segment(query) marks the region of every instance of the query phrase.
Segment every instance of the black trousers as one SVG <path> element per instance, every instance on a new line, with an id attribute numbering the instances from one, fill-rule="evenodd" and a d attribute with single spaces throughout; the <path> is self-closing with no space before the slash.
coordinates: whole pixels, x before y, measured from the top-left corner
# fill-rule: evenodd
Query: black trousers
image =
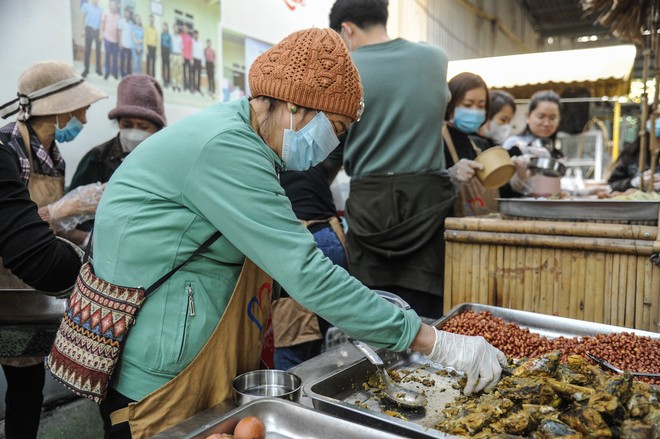
<path id="1" fill-rule="evenodd" d="M 43 389 L 45 381 L 45 369 L 43 362 L 34 366 L 24 367 L 2 366 L 7 383 L 7 389 L 5 397 L 5 434 L 7 439 L 32 439 L 37 437 L 43 400 Z"/>
<path id="2" fill-rule="evenodd" d="M 100 414 L 102 418 L 104 426 L 104 439 L 130 439 L 132 436 L 130 430 L 129 422 L 119 424 L 113 427 L 111 423 L 110 416 L 111 413 L 117 410 L 127 407 L 129 403 L 134 402 L 135 401 L 128 398 L 111 387 L 108 387 L 108 391 L 106 397 L 101 403 L 99 407 Z"/>
<path id="3" fill-rule="evenodd" d="M 156 50 L 156 46 L 147 46 L 147 50 L 146 65 L 147 75 L 152 76 L 150 77 L 155 77 L 155 68 Z"/>
<path id="4" fill-rule="evenodd" d="M 132 50 L 129 48 L 120 48 L 120 73 L 122 78 L 132 73 Z"/>
<path id="5" fill-rule="evenodd" d="M 194 90 L 194 83 L 192 79 L 192 69 L 191 60 L 185 59 L 184 57 L 183 66 L 183 78 L 184 90 Z"/>
<path id="6" fill-rule="evenodd" d="M 100 38 L 99 29 L 95 29 L 89 26 L 85 26 L 85 38 L 84 61 L 84 71 L 86 75 L 89 71 L 89 69 L 91 50 L 91 46 L 93 42 L 95 45 L 95 50 L 96 72 L 101 75 L 101 53 Z"/>
<path id="7" fill-rule="evenodd" d="M 214 66 L 214 62 L 211 62 L 207 61 L 206 64 L 206 69 L 208 85 L 208 89 L 209 93 L 215 93 Z"/>
<path id="8" fill-rule="evenodd" d="M 202 62 L 201 59 L 194 59 L 193 62 L 192 72 L 193 72 L 192 76 L 193 90 L 196 91 L 200 91 L 201 77 Z"/>
<path id="9" fill-rule="evenodd" d="M 170 84 L 170 49 L 167 47 L 161 46 L 162 69 L 162 73 L 163 81 L 166 86 Z"/>

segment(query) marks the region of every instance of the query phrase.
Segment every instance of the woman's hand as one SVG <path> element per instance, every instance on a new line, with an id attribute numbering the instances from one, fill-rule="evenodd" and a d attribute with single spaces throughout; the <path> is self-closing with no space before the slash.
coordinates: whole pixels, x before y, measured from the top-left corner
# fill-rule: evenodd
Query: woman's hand
<path id="1" fill-rule="evenodd" d="M 433 329 L 436 337 L 433 349 L 426 357 L 429 361 L 464 372 L 467 376 L 467 382 L 463 392 L 466 395 L 483 390 L 487 392 L 494 390 L 501 376 L 502 368 L 507 365 L 507 358 L 501 351 L 490 344 L 482 337 L 466 336 Z"/>
<path id="2" fill-rule="evenodd" d="M 463 158 L 459 160 L 456 164 L 449 168 L 448 171 L 452 180 L 456 184 L 462 184 L 466 183 L 474 177 L 476 170 L 482 170 L 484 166 L 474 161 Z"/>

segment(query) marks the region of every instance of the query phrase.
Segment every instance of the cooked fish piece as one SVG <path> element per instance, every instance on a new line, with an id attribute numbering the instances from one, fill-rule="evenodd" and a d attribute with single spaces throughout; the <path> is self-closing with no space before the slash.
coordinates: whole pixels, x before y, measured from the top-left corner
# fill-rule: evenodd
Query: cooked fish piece
<path id="1" fill-rule="evenodd" d="M 588 438 L 609 438 L 613 437 L 612 432 L 599 412 L 592 407 L 584 406 L 577 406 L 559 415 L 561 420 Z"/>
<path id="2" fill-rule="evenodd" d="M 623 405 L 630 398 L 632 386 L 633 378 L 629 371 L 627 371 L 620 375 L 613 376 L 606 380 L 603 390 L 617 397 Z"/>
<path id="3" fill-rule="evenodd" d="M 636 392 L 631 395 L 626 404 L 626 408 L 630 416 L 636 418 L 640 418 L 646 416 L 649 412 L 650 408 L 649 397 L 650 395 Z"/>
<path id="4" fill-rule="evenodd" d="M 549 419 L 545 419 L 541 422 L 540 431 L 543 438 L 551 439 L 552 438 L 577 439 L 583 438 L 583 435 L 564 423 L 558 420 Z"/>
<path id="5" fill-rule="evenodd" d="M 504 397 L 516 402 L 531 404 L 554 405 L 558 404 L 559 400 L 555 392 L 552 387 L 542 380 L 536 379 L 529 377 L 512 376 L 501 379 L 497 386 L 496 391 Z"/>
<path id="6" fill-rule="evenodd" d="M 529 411 L 521 410 L 500 420 L 499 422 L 506 433 L 518 435 L 525 435 L 537 428 L 538 423 L 534 416 Z"/>
<path id="7" fill-rule="evenodd" d="M 652 425 L 645 424 L 639 420 L 628 419 L 623 422 L 621 427 L 620 438 L 623 439 L 655 439 L 658 437 L 655 433 Z"/>
<path id="8" fill-rule="evenodd" d="M 545 380 L 552 388 L 555 392 L 564 397 L 576 401 L 582 401 L 587 400 L 596 392 L 593 388 L 571 384 L 566 382 L 562 382 L 551 378 L 546 378 Z"/>
<path id="9" fill-rule="evenodd" d="M 589 398 L 588 405 L 603 414 L 607 415 L 614 423 L 619 424 L 625 415 L 625 410 L 619 401 L 618 398 L 602 390 L 598 390 Z"/>
<path id="10" fill-rule="evenodd" d="M 575 371 L 565 364 L 560 364 L 557 370 L 557 380 L 571 384 L 585 386 L 590 384 L 590 380 L 583 374 Z"/>
<path id="11" fill-rule="evenodd" d="M 594 387 L 599 387 L 603 386 L 609 376 L 598 367 L 593 365 L 580 355 L 568 355 L 567 360 L 568 366 L 575 372 L 586 376 Z"/>
<path id="12" fill-rule="evenodd" d="M 561 355 L 561 351 L 554 351 L 537 358 L 528 360 L 514 370 L 513 374 L 514 376 L 523 377 L 542 376 L 553 377 L 556 375 Z"/>

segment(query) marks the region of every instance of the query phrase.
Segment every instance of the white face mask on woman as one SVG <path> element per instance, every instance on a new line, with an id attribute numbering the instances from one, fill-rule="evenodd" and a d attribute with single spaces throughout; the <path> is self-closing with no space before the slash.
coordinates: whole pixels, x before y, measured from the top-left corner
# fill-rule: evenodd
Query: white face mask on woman
<path id="1" fill-rule="evenodd" d="M 120 128 L 120 140 L 122 147 L 123 151 L 128 153 L 134 150 L 138 145 L 152 134 L 152 133 L 144 130 L 132 128 Z"/>
<path id="2" fill-rule="evenodd" d="M 501 145 L 504 141 L 509 135 L 511 130 L 511 124 L 499 124 L 492 119 L 489 124 L 485 128 L 484 132 L 485 136 L 489 138 L 497 145 Z"/>

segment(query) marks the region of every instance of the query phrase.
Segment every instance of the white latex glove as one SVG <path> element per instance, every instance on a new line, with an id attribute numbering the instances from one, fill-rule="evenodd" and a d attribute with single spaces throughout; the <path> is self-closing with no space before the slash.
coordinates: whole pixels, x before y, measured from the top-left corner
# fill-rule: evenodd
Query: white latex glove
<path id="1" fill-rule="evenodd" d="M 452 181 L 456 184 L 462 184 L 467 183 L 470 179 L 474 177 L 475 171 L 483 169 L 483 165 L 480 164 L 474 161 L 463 158 L 458 161 L 458 162 L 448 169 L 449 174 Z"/>
<path id="2" fill-rule="evenodd" d="M 640 188 L 641 178 L 641 177 L 642 176 L 638 175 L 631 179 L 630 183 L 632 187 L 639 189 Z"/>
<path id="3" fill-rule="evenodd" d="M 552 156 L 551 155 L 549 150 L 543 146 L 535 145 L 530 145 L 521 149 L 523 153 L 531 156 L 548 158 Z"/>
<path id="4" fill-rule="evenodd" d="M 483 390 L 488 392 L 493 390 L 501 377 L 502 367 L 507 365 L 506 356 L 499 350 L 488 343 L 482 336 L 466 336 L 438 330 L 434 328 L 436 335 L 435 345 L 431 353 L 425 357 L 430 361 L 464 372 L 467 376 L 467 382 L 463 392 L 466 395 Z"/>
<path id="5" fill-rule="evenodd" d="M 50 226 L 57 231 L 67 232 L 72 230 L 79 224 L 94 218 L 98 204 L 106 186 L 106 183 L 94 183 L 83 186 L 81 186 L 68 193 L 58 200 L 50 204 L 39 209 L 39 214 L 45 221 L 49 222 Z"/>
<path id="6" fill-rule="evenodd" d="M 533 190 L 533 183 L 531 179 L 532 174 L 528 169 L 530 155 L 523 155 L 521 156 L 516 156 L 512 157 L 512 161 L 515 165 L 516 171 L 510 181 L 510 185 L 513 190 L 524 195 L 528 195 Z"/>

